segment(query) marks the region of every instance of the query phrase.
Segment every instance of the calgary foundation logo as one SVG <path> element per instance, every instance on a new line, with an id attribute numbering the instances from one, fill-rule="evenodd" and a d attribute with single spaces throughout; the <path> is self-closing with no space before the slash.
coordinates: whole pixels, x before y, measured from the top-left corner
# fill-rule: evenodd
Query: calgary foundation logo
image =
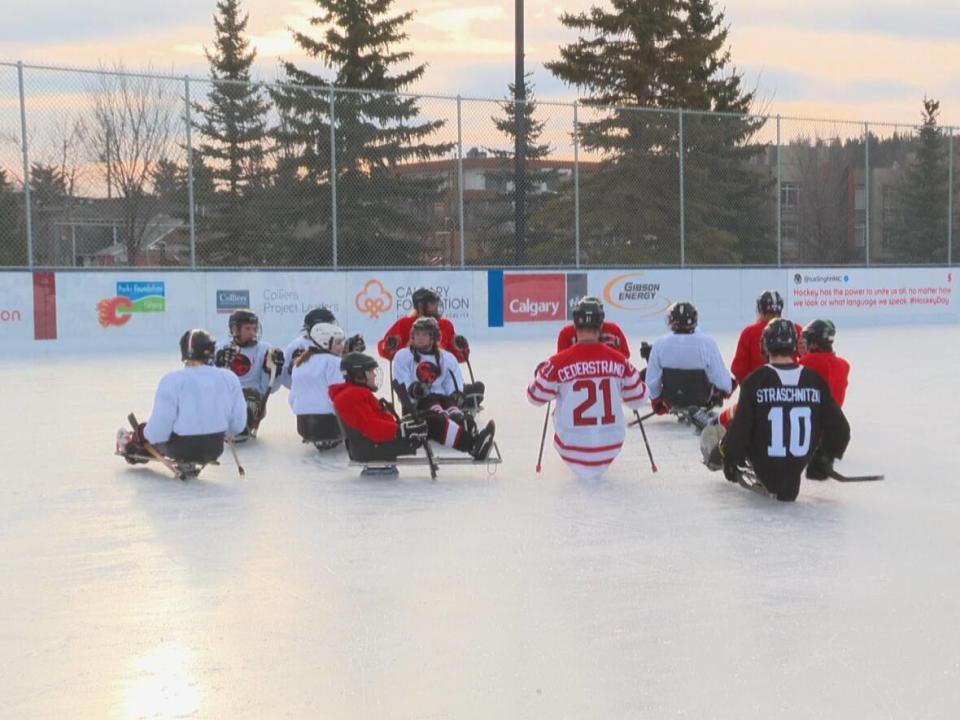
<path id="1" fill-rule="evenodd" d="M 380 280 L 374 278 L 366 282 L 361 290 L 355 296 L 355 306 L 358 311 L 367 315 L 374 321 L 392 308 L 394 304 L 393 296 Z"/>
<path id="2" fill-rule="evenodd" d="M 614 277 L 605 285 L 603 293 L 606 303 L 614 307 L 624 310 L 642 312 L 641 318 L 659 314 L 665 311 L 671 304 L 671 300 L 661 294 L 661 286 L 659 282 L 645 280 L 642 273 L 629 273 Z"/>
<path id="3" fill-rule="evenodd" d="M 131 318 L 134 313 L 165 312 L 165 283 L 161 281 L 157 282 L 135 282 L 124 281 L 116 283 L 116 296 L 103 299 L 97 303 L 98 319 L 102 327 L 117 327 L 125 325 Z"/>

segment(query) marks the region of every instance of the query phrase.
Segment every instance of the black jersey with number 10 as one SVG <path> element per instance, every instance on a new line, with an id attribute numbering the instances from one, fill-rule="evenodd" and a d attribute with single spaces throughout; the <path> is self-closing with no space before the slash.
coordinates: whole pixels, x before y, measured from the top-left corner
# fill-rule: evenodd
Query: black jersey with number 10
<path id="1" fill-rule="evenodd" d="M 800 476 L 814 451 L 820 446 L 823 453 L 833 458 L 841 458 L 849 441 L 850 430 L 846 419 L 831 394 L 828 383 L 815 371 L 794 364 L 776 366 L 768 364 L 757 369 L 746 378 L 741 388 L 738 408 L 724 439 L 725 461 L 741 465 L 748 459 L 759 477 L 771 489 L 799 487 Z"/>

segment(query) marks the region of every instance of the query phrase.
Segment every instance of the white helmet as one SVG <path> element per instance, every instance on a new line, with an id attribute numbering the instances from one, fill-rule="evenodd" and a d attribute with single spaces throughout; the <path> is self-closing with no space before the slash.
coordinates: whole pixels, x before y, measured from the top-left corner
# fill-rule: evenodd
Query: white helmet
<path id="1" fill-rule="evenodd" d="M 345 340 L 345 333 L 339 326 L 329 323 L 316 323 L 310 328 L 309 335 L 314 344 L 323 350 L 333 352 L 337 342 Z"/>

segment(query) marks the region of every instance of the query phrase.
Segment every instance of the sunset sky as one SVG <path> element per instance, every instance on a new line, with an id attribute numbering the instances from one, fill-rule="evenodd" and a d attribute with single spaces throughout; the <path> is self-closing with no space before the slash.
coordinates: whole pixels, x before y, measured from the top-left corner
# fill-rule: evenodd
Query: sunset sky
<path id="1" fill-rule="evenodd" d="M 733 61 L 758 94 L 757 110 L 788 115 L 918 123 L 924 94 L 942 100 L 942 124 L 960 124 L 960 3 L 954 0 L 730 0 L 725 4 Z M 125 0 L 102 0 L 94 5 L 58 0 L 35 0 L 7 10 L 0 28 L 1 60 L 82 67 L 121 61 L 130 69 L 152 68 L 166 72 L 204 76 L 207 69 L 201 46 L 211 43 L 214 0 L 168 0 L 148 3 Z M 513 74 L 513 2 L 509 0 L 395 0 L 395 10 L 418 10 L 409 26 L 409 46 L 419 61 L 429 63 L 425 78 L 413 91 L 481 97 L 502 97 Z M 276 78 L 278 58 L 320 66 L 305 59 L 293 43 L 288 28 L 308 29 L 306 19 L 317 12 L 314 4 L 305 0 L 247 0 L 243 5 L 250 15 L 248 31 L 259 51 L 257 77 Z M 536 92 L 541 99 L 572 100 L 577 91 L 562 84 L 543 68 L 543 63 L 558 56 L 558 45 L 576 38 L 558 22 L 559 12 L 587 7 L 576 0 L 526 0 L 527 68 L 534 73 Z"/>

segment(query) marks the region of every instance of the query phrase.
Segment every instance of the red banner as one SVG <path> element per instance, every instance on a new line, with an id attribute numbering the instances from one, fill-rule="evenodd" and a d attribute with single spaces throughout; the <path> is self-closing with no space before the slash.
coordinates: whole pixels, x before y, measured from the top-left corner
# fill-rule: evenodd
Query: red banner
<path id="1" fill-rule="evenodd" d="M 566 320 L 566 275 L 562 273 L 532 274 L 517 274 L 511 273 L 504 276 L 504 321 L 509 322 L 553 322 Z"/>

